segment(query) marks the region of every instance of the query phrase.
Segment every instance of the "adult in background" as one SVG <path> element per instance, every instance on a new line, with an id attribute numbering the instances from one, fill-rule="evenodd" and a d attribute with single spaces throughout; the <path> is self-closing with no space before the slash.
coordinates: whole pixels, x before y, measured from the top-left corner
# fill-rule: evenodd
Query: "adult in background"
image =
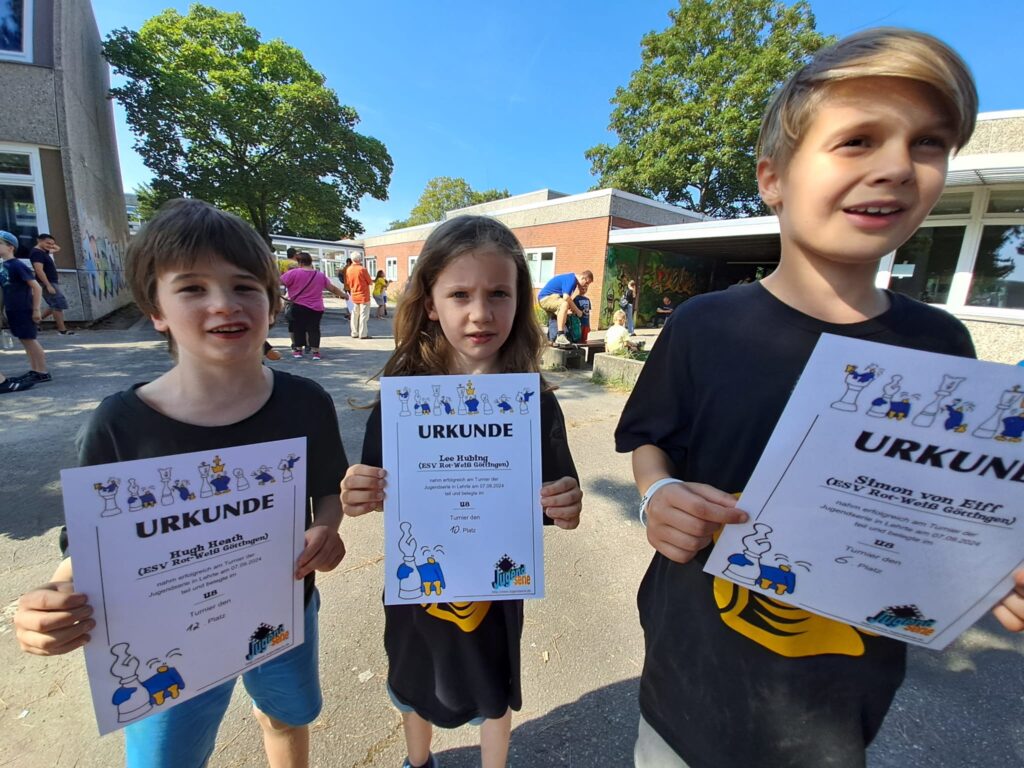
<path id="1" fill-rule="evenodd" d="M 371 296 L 371 277 L 363 265 L 363 257 L 360 253 L 353 257 L 353 263 L 347 268 L 345 281 L 353 302 L 350 325 L 352 338 L 370 338 L 368 334 L 368 325 Z"/>
<path id="2" fill-rule="evenodd" d="M 10 232 L 0 230 L 0 286 L 4 301 L 4 307 L 11 334 L 20 340 L 29 359 L 30 370 L 18 379 L 36 383 L 52 382 L 52 375 L 48 372 L 44 351 L 37 339 L 38 331 L 37 326 L 41 319 L 41 287 L 35 278 L 32 270 L 15 256 L 19 243 L 18 238 Z"/>
<path id="3" fill-rule="evenodd" d="M 571 341 L 565 336 L 566 319 L 570 311 L 578 317 L 582 317 L 582 312 L 572 300 L 575 292 L 582 286 L 588 286 L 593 280 L 593 273 L 589 270 L 585 270 L 577 274 L 567 273 L 552 277 L 538 293 L 538 303 L 548 314 L 556 319 L 557 335 L 554 344 L 558 346 L 569 346 Z"/>
<path id="4" fill-rule="evenodd" d="M 636 280 L 630 279 L 627 284 L 626 290 L 620 300 L 620 308 L 624 311 L 626 318 L 625 326 L 630 336 L 634 335 L 635 328 L 634 323 L 634 314 L 636 302 Z"/>
<path id="5" fill-rule="evenodd" d="M 62 335 L 74 335 L 74 331 L 67 330 L 64 319 L 64 310 L 68 309 L 68 301 L 59 288 L 59 277 L 53 256 L 61 250 L 51 234 L 40 233 L 37 237 L 35 246 L 30 253 L 30 259 L 37 281 L 41 284 L 43 300 L 47 303 L 47 309 L 41 314 L 41 321 L 53 315 L 57 332 Z"/>
<path id="6" fill-rule="evenodd" d="M 326 275 L 313 268 L 311 254 L 304 252 L 299 252 L 294 256 L 298 266 L 281 276 L 281 281 L 288 291 L 288 299 L 291 303 L 291 317 L 288 325 L 291 336 L 293 358 L 301 359 L 305 348 L 309 348 L 313 361 L 320 361 L 321 320 L 324 313 L 323 291 L 327 290 L 339 297 L 344 298 L 344 292 L 332 283 Z"/>
<path id="7" fill-rule="evenodd" d="M 655 316 L 653 320 L 653 327 L 663 327 L 668 318 L 674 312 L 674 307 L 669 296 L 663 296 L 662 304 L 657 307 L 655 311 Z"/>

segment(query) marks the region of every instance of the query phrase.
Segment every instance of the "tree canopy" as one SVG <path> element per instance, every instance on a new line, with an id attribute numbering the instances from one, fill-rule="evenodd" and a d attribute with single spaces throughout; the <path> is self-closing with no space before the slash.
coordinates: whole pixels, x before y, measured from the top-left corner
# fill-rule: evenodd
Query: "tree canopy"
<path id="1" fill-rule="evenodd" d="M 465 179 L 440 176 L 430 179 L 407 219 L 392 221 L 389 225 L 389 230 L 418 225 L 442 220 L 449 211 L 485 202 L 509 197 L 509 190 L 492 189 L 480 191 L 474 191 Z"/>
<path id="2" fill-rule="evenodd" d="M 766 212 L 757 194 L 755 146 L 763 111 L 773 90 L 806 61 L 808 55 L 832 40 L 815 32 L 815 20 L 809 5 L 802 0 L 790 6 L 776 0 L 681 0 L 678 8 L 670 11 L 671 26 L 661 32 L 648 33 L 642 40 L 642 65 L 632 75 L 628 87 L 615 90 L 609 128 L 618 135 L 617 145 L 598 144 L 585 152 L 593 174 L 599 177 L 598 187 L 614 187 L 655 198 L 713 216 L 735 216 Z"/>
<path id="3" fill-rule="evenodd" d="M 135 147 L 153 174 L 151 204 L 182 196 L 201 198 L 246 217 L 266 239 L 274 231 L 328 239 L 353 236 L 364 230 L 353 216 L 363 195 L 385 200 L 393 163 L 383 143 L 354 130 L 360 119 L 354 108 L 342 105 L 321 74 L 311 67 L 300 51 L 279 40 L 262 41 L 258 31 L 247 25 L 243 15 L 194 4 L 186 16 L 169 9 L 146 21 L 138 32 L 123 27 L 110 33 L 104 43 L 104 54 L 116 72 L 128 81 L 110 92 L 126 109 L 128 123 L 136 136 Z"/>

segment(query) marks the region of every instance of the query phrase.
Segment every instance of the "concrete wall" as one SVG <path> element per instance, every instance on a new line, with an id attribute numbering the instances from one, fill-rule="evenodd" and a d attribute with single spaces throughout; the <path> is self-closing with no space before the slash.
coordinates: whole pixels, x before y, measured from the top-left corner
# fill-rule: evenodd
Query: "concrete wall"
<path id="1" fill-rule="evenodd" d="M 0 61 L 0 80 L 6 109 L 0 110 L 0 141 L 6 141 L 36 145 L 58 146 L 59 140 L 55 102 L 55 79 L 54 70 L 20 63 Z"/>
<path id="2" fill-rule="evenodd" d="M 970 332 L 974 342 L 979 359 L 1009 364 L 1015 364 L 1024 359 L 1024 325 L 1018 325 L 1002 322 L 988 322 L 965 319 L 964 323 Z"/>
<path id="3" fill-rule="evenodd" d="M 79 279 L 82 317 L 68 317 L 90 321 L 103 316 L 131 301 L 124 276 L 124 254 L 128 241 L 128 228 L 117 151 L 107 65 L 102 56 L 100 36 L 89 3 L 76 0 L 54 0 L 54 48 L 57 118 L 69 215 Z"/>
<path id="4" fill-rule="evenodd" d="M 1024 145 L 1024 115 L 1013 114 L 1005 117 L 995 117 L 979 120 L 974 134 L 969 142 L 958 154 L 960 156 L 992 153 L 1019 152 Z"/>

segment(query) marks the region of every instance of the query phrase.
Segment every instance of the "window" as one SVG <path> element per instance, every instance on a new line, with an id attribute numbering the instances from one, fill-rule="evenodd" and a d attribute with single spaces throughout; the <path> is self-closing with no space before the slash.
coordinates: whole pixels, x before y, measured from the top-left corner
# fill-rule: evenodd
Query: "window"
<path id="1" fill-rule="evenodd" d="M 948 192 L 942 195 L 930 213 L 931 216 L 948 215 L 969 215 L 972 203 L 974 192 Z"/>
<path id="2" fill-rule="evenodd" d="M 987 209 L 987 214 L 1024 214 L 1024 190 L 998 190 L 991 193 Z"/>
<path id="3" fill-rule="evenodd" d="M 555 256 L 555 249 L 532 249 L 525 252 L 526 259 L 534 287 L 542 287 L 554 276 Z"/>
<path id="4" fill-rule="evenodd" d="M 0 59 L 23 61 L 30 61 L 32 53 L 32 10 L 33 0 L 8 0 L 0 4 Z"/>
<path id="5" fill-rule="evenodd" d="M 946 304 L 949 299 L 949 294 L 966 228 L 962 227 L 926 227 L 918 230 L 909 241 L 898 249 L 891 272 L 890 289 L 929 303 Z"/>
<path id="6" fill-rule="evenodd" d="M 9 152 L 0 152 L 0 174 L 10 174 L 32 176 L 31 165 L 31 159 L 29 153 Z"/>
<path id="7" fill-rule="evenodd" d="M 973 306 L 1019 309 L 1024 309 L 1024 225 L 1010 226 L 984 226 L 974 267 L 967 304 Z"/>
<path id="8" fill-rule="evenodd" d="M 0 146 L 0 228 L 15 234 L 23 244 L 18 253 L 19 257 L 26 258 L 38 232 L 48 229 L 39 164 L 38 149 L 11 144 Z M 0 12 L 0 23 L 2 23 L 2 12 Z"/>
<path id="9" fill-rule="evenodd" d="M 418 259 L 418 256 L 410 256 L 408 262 L 408 274 L 410 278 L 413 273 L 416 263 Z"/>
<path id="10" fill-rule="evenodd" d="M 394 257 L 387 257 L 385 264 L 386 278 L 390 281 L 397 281 L 398 277 L 398 259 Z"/>
<path id="11" fill-rule="evenodd" d="M 365 266 L 367 270 L 370 274 L 372 278 L 376 277 L 377 268 L 376 259 L 375 257 L 365 257 Z"/>

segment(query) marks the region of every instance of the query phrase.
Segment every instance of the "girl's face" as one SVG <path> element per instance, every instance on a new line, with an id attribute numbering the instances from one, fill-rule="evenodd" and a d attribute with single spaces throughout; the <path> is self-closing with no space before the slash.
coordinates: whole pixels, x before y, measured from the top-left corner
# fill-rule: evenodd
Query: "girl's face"
<path id="1" fill-rule="evenodd" d="M 500 251 L 487 247 L 464 253 L 449 263 L 438 276 L 425 303 L 428 318 L 440 323 L 443 332 L 452 349 L 452 374 L 475 374 L 496 372 L 499 354 L 512 329 L 517 306 L 516 283 L 516 265 L 512 258 Z"/>
<path id="2" fill-rule="evenodd" d="M 160 311 L 151 317 L 155 328 L 172 336 L 176 346 L 179 362 L 190 360 L 194 362 L 221 365 L 260 358 L 263 343 L 267 335 L 270 316 L 270 306 L 266 287 L 258 277 L 218 256 L 198 260 L 186 271 L 164 271 L 157 276 L 156 301 Z"/>

